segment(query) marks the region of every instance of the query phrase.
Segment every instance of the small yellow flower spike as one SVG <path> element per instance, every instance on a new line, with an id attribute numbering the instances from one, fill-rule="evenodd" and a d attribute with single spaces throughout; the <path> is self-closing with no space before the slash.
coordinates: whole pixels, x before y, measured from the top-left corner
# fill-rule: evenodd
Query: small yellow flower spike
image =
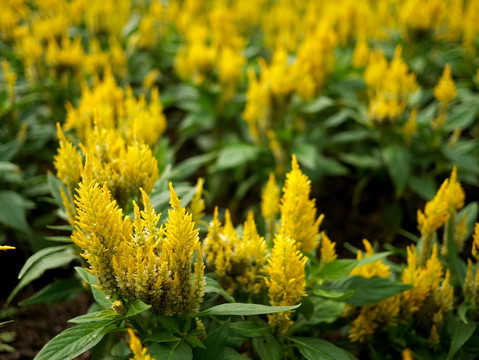
<path id="1" fill-rule="evenodd" d="M 273 173 L 270 173 L 268 181 L 263 191 L 261 205 L 261 211 L 262 215 L 265 219 L 273 222 L 275 218 L 279 211 L 280 197 L 280 190 L 276 183 L 275 177 Z"/>
<path id="2" fill-rule="evenodd" d="M 324 231 L 322 232 L 321 233 L 321 260 L 322 264 L 325 264 L 335 260 L 337 256 L 335 249 L 336 243 L 331 241 Z"/>
<path id="3" fill-rule="evenodd" d="M 473 257 L 479 262 L 479 223 L 476 223 L 474 229 L 473 237 L 472 252 Z"/>
<path id="4" fill-rule="evenodd" d="M 189 205 L 188 210 L 192 215 L 193 223 L 194 221 L 196 224 L 205 223 L 200 220 L 204 217 L 205 203 L 202 197 L 203 185 L 203 179 L 198 177 L 196 192 L 194 196 Z"/>
<path id="5" fill-rule="evenodd" d="M 0 245 L 0 250 L 11 250 L 15 249 L 15 247 L 3 245 Z"/>
<path id="6" fill-rule="evenodd" d="M 15 84 L 17 79 L 17 75 L 10 67 L 8 63 L 4 58 L 2 61 L 2 68 L 4 77 L 4 81 L 8 86 L 8 94 L 10 101 L 14 102 L 15 88 Z"/>
<path id="7" fill-rule="evenodd" d="M 302 173 L 297 162 L 295 155 L 292 155 L 292 169 L 286 176 L 286 180 L 283 189 L 283 194 L 280 205 L 281 215 L 281 226 L 280 231 L 283 236 L 288 236 L 295 240 L 298 244 L 298 248 L 302 251 L 309 252 L 316 248 L 319 243 L 319 227 L 323 218 L 323 214 L 316 219 L 316 213 L 315 200 L 309 200 L 311 184 L 307 176 Z"/>
<path id="8" fill-rule="evenodd" d="M 413 354 L 411 350 L 408 348 L 407 348 L 402 351 L 402 360 L 414 360 Z"/>
<path id="9" fill-rule="evenodd" d="M 132 329 L 128 328 L 128 332 L 130 337 L 130 341 L 129 346 L 134 356 L 129 360 L 154 360 L 150 355 L 146 354 L 147 352 L 147 348 L 142 347 L 141 343 L 138 337 L 137 337 Z"/>
<path id="10" fill-rule="evenodd" d="M 265 269 L 266 273 L 269 277 L 264 279 L 268 288 L 268 295 L 270 299 L 270 304 L 274 306 L 284 306 L 297 304 L 305 294 L 305 275 L 304 270 L 307 258 L 303 256 L 297 248 L 294 241 L 290 237 L 279 234 L 275 237 L 273 247 Z M 269 322 L 272 326 L 278 327 L 280 333 L 284 334 L 293 323 L 290 319 L 291 311 L 274 314 L 268 316 Z"/>
<path id="11" fill-rule="evenodd" d="M 67 188 L 72 196 L 72 195 L 80 180 L 81 174 L 83 167 L 83 159 L 80 152 L 77 149 L 71 142 L 67 140 L 58 122 L 57 125 L 57 131 L 60 145 L 59 146 L 57 155 L 54 158 L 54 165 L 57 171 L 57 176 Z"/>
<path id="12" fill-rule="evenodd" d="M 355 275 L 362 276 L 368 278 L 375 276 L 386 278 L 390 276 L 390 267 L 386 265 L 380 260 L 375 261 L 375 262 L 356 267 L 351 271 L 351 275 Z M 364 257 L 369 257 L 375 254 L 371 244 L 367 241 L 369 240 L 363 239 L 363 244 L 365 248 L 365 255 L 359 250 L 357 254 L 357 259 L 360 260 Z"/>
<path id="13" fill-rule="evenodd" d="M 370 50 L 369 46 L 364 36 L 363 36 L 358 39 L 358 40 L 354 49 L 354 51 L 352 61 L 352 65 L 357 68 L 359 68 L 366 67 L 368 63 L 369 58 Z"/>
<path id="14" fill-rule="evenodd" d="M 456 90 L 454 82 L 451 75 L 451 69 L 449 64 L 446 64 L 441 78 L 438 83 L 434 89 L 434 95 L 437 100 L 444 106 L 450 103 L 456 96 Z"/>

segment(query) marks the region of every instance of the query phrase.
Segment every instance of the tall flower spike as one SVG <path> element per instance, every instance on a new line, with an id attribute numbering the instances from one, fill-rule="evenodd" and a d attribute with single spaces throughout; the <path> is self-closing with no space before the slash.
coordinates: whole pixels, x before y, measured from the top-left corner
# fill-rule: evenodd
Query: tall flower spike
<path id="1" fill-rule="evenodd" d="M 87 260 L 90 265 L 91 270 L 97 277 L 100 285 L 106 293 L 115 296 L 119 295 L 118 288 L 115 277 L 112 261 L 113 256 L 115 255 L 120 244 L 129 240 L 132 225 L 129 217 L 123 218 L 123 213 L 111 196 L 108 190 L 89 178 L 84 178 L 79 187 L 75 202 L 77 206 L 77 216 L 75 224 L 75 229 L 72 235 L 73 242 L 79 246 L 83 251 L 82 256 Z"/>
<path id="2" fill-rule="evenodd" d="M 449 64 L 446 64 L 442 76 L 434 89 L 434 95 L 437 100 L 444 106 L 448 104 L 455 98 L 456 94 L 456 90 L 454 82 L 451 75 L 451 69 Z"/>
<path id="3" fill-rule="evenodd" d="M 270 221 L 274 221 L 275 217 L 279 211 L 280 195 L 280 190 L 277 185 L 275 177 L 273 173 L 270 173 L 268 181 L 263 191 L 262 198 L 261 206 L 261 210 L 262 214 L 265 219 Z"/>
<path id="4" fill-rule="evenodd" d="M 191 214 L 187 213 L 186 209 L 180 206 L 180 201 L 170 182 L 170 203 L 173 208 L 168 211 L 169 217 L 165 227 L 166 238 L 163 243 L 162 251 L 167 252 L 169 269 L 173 280 L 173 287 L 174 291 L 169 292 L 166 302 L 171 309 L 173 313 L 184 314 L 190 314 L 197 311 L 202 300 L 204 284 L 203 269 L 203 263 L 198 263 L 195 274 L 192 276 L 191 272 L 193 263 L 194 254 L 200 249 L 200 244 L 198 235 L 199 229 L 195 229 Z M 197 258 L 202 256 L 197 253 Z"/>
<path id="5" fill-rule="evenodd" d="M 205 203 L 202 197 L 203 185 L 203 180 L 202 178 L 198 178 L 196 191 L 194 196 L 190 203 L 188 210 L 192 215 L 193 223 L 194 221 L 197 225 L 201 222 L 201 218 L 205 215 L 204 213 L 205 207 Z"/>
<path id="6" fill-rule="evenodd" d="M 146 348 L 142 347 L 140 340 L 139 340 L 132 329 L 128 328 L 128 332 L 130 337 L 130 341 L 129 346 L 134 356 L 129 360 L 154 360 L 150 355 L 146 354 L 147 350 Z"/>
<path id="7" fill-rule="evenodd" d="M 472 252 L 473 257 L 475 258 L 478 263 L 479 261 L 479 223 L 476 223 L 474 229 L 473 237 Z"/>
<path id="8" fill-rule="evenodd" d="M 275 238 L 271 254 L 265 269 L 266 273 L 269 277 L 265 278 L 271 305 L 278 306 L 292 305 L 297 304 L 305 293 L 305 275 L 304 270 L 307 259 L 298 251 L 294 240 L 279 233 Z M 282 312 L 268 316 L 269 322 L 272 326 L 278 327 L 279 331 L 284 334 L 293 323 L 290 319 L 291 312 Z"/>
<path id="9" fill-rule="evenodd" d="M 60 145 L 59 146 L 57 155 L 54 158 L 54 165 L 57 171 L 57 176 L 67 188 L 72 195 L 80 179 L 83 166 L 83 160 L 81 154 L 71 142 L 67 140 L 58 122 L 57 125 L 57 131 Z"/>
<path id="10" fill-rule="evenodd" d="M 325 264 L 334 260 L 338 257 L 336 253 L 335 248 L 336 243 L 331 241 L 325 232 L 321 232 L 321 260 L 322 264 Z"/>
<path id="11" fill-rule="evenodd" d="M 299 250 L 306 252 L 310 252 L 318 246 L 319 242 L 319 227 L 323 218 L 323 214 L 316 219 L 316 212 L 315 201 L 309 199 L 311 187 L 310 181 L 307 176 L 302 173 L 297 162 L 295 155 L 292 155 L 292 169 L 286 176 L 286 180 L 283 189 L 283 194 L 280 207 L 281 213 L 281 226 L 280 231 L 283 236 L 288 236 L 297 241 Z"/>

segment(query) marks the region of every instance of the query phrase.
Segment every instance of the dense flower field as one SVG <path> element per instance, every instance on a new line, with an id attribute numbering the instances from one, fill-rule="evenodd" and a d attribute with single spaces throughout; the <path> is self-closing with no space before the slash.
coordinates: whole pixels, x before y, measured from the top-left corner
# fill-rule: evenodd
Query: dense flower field
<path id="1" fill-rule="evenodd" d="M 74 324 L 45 343 L 34 359 L 65 360 L 87 355 L 90 359 L 338 359 L 477 359 L 479 355 L 479 233 L 477 193 L 479 182 L 479 1 L 469 0 L 341 0 L 331 1 L 270 0 L 4 0 L 0 14 L 0 251 L 1 261 L 22 258 L 17 279 L 5 278 L 0 315 L 0 352 L 14 352 L 15 333 L 7 329 L 17 307 L 62 303 L 89 292 L 92 302 L 88 311 L 68 321 Z M 352 238 L 336 242 L 328 217 L 343 206 L 359 213 L 364 194 L 376 199 L 369 226 L 379 223 L 384 236 L 362 239 L 371 229 L 359 227 Z M 332 184 L 340 196 L 321 206 Z M 51 271 L 63 271 L 67 278 L 50 278 Z M 40 289 L 35 286 L 41 278 L 50 282 Z M 338 227 L 353 226 L 345 218 Z M 37 292 L 26 297 L 25 288 Z"/>

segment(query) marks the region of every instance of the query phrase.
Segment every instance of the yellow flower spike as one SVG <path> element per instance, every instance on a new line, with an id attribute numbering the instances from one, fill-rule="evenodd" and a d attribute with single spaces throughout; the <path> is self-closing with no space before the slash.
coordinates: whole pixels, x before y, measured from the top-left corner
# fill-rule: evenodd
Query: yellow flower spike
<path id="1" fill-rule="evenodd" d="M 476 223 L 474 229 L 473 237 L 472 250 L 472 254 L 478 263 L 479 261 L 479 250 L 478 252 L 479 246 L 479 223 Z"/>
<path id="2" fill-rule="evenodd" d="M 147 144 L 136 143 L 127 147 L 124 159 L 123 171 L 126 183 L 123 187 L 130 187 L 130 195 L 133 189 L 141 188 L 147 193 L 151 192 L 155 183 L 159 176 L 158 161 L 154 156 L 151 149 Z"/>
<path id="3" fill-rule="evenodd" d="M 189 205 L 188 210 L 192 215 L 193 222 L 197 224 L 203 223 L 201 220 L 202 217 L 204 217 L 205 203 L 202 197 L 203 185 L 203 178 L 198 178 L 197 182 L 197 186 L 195 194 Z"/>
<path id="4" fill-rule="evenodd" d="M 304 270 L 307 258 L 303 256 L 297 248 L 294 241 L 290 237 L 280 234 L 276 235 L 270 257 L 264 270 L 268 276 L 265 280 L 268 290 L 268 295 L 270 300 L 270 304 L 274 306 L 281 306 L 297 304 L 305 294 L 305 275 Z M 272 326 L 278 327 L 280 333 L 284 334 L 293 323 L 290 319 L 291 312 L 283 312 L 268 316 L 269 322 Z"/>
<path id="5" fill-rule="evenodd" d="M 221 222 L 218 219 L 218 209 L 219 208 L 215 207 L 214 212 L 213 219 L 207 227 L 208 228 L 208 232 L 203 242 L 203 251 L 205 255 L 206 264 L 210 267 L 216 271 L 218 271 L 219 266 L 219 260 L 223 260 L 223 256 L 219 254 L 223 252 L 222 249 L 222 242 L 220 238 L 220 234 L 222 233 L 223 229 Z M 220 274 L 220 275 L 224 272 L 221 272 Z"/>
<path id="6" fill-rule="evenodd" d="M 322 232 L 321 233 L 321 260 L 322 264 L 325 264 L 335 260 L 337 256 L 335 249 L 336 243 L 331 241 L 324 231 Z"/>
<path id="7" fill-rule="evenodd" d="M 4 245 L 0 245 L 0 250 L 14 250 L 15 248 L 15 247 Z"/>
<path id="8" fill-rule="evenodd" d="M 319 227 L 323 218 L 323 214 L 316 219 L 316 212 L 315 201 L 309 199 L 311 184 L 307 176 L 302 173 L 297 162 L 295 155 L 292 155 L 292 169 L 286 176 L 286 180 L 283 189 L 283 194 L 280 205 L 281 215 L 281 226 L 280 230 L 282 235 L 290 237 L 296 241 L 300 250 L 306 252 L 310 252 L 318 246 L 319 242 Z"/>
<path id="9" fill-rule="evenodd" d="M 83 159 L 81 154 L 71 142 L 67 140 L 58 122 L 57 124 L 57 131 L 60 144 L 58 150 L 57 155 L 54 156 L 54 165 L 56 169 L 58 177 L 67 188 L 72 195 L 80 180 L 81 174 L 83 167 Z"/>
<path id="10" fill-rule="evenodd" d="M 8 63 L 4 58 L 2 61 L 2 67 L 4 79 L 3 78 L 4 82 L 8 85 L 8 95 L 11 102 L 15 101 L 14 100 L 15 85 L 17 78 L 17 74 L 13 71 L 11 69 Z"/>
<path id="11" fill-rule="evenodd" d="M 351 271 L 351 275 L 355 275 L 362 276 L 368 278 L 375 276 L 386 278 L 390 276 L 390 267 L 386 265 L 380 260 L 375 261 L 375 262 L 356 267 Z M 363 239 L 363 244 L 365 248 L 364 256 L 360 250 L 357 254 L 358 261 L 364 257 L 369 257 L 375 254 L 372 246 L 368 240 Z"/>
<path id="12" fill-rule="evenodd" d="M 446 64 L 441 78 L 438 83 L 434 89 L 434 95 L 437 100 L 444 106 L 450 103 L 456 96 L 456 90 L 454 82 L 451 75 L 451 69 L 449 64 Z"/>
<path id="13" fill-rule="evenodd" d="M 180 201 L 170 182 L 170 202 L 172 209 L 168 210 L 169 217 L 165 227 L 165 231 L 166 237 L 163 243 L 162 251 L 165 251 L 168 257 L 169 270 L 173 276 L 172 289 L 168 294 L 167 305 L 173 313 L 184 314 L 190 314 L 197 311 L 201 300 L 198 296 L 191 298 L 191 293 L 202 293 L 202 284 L 204 284 L 203 271 L 199 271 L 195 276 L 191 277 L 191 268 L 193 261 L 194 254 L 199 248 L 199 229 L 195 229 L 191 214 L 187 213 L 186 209 L 180 206 Z"/>
<path id="14" fill-rule="evenodd" d="M 280 190 L 276 183 L 275 177 L 273 173 L 270 173 L 268 181 L 264 189 L 262 194 L 261 209 L 262 216 L 267 220 L 274 221 L 275 217 L 279 213 L 280 197 Z"/>
<path id="15" fill-rule="evenodd" d="M 145 76 L 142 82 L 142 86 L 146 89 L 148 90 L 151 89 L 157 80 L 160 74 L 159 70 L 155 69 L 151 69 Z"/>
<path id="16" fill-rule="evenodd" d="M 93 273 L 97 276 L 100 286 L 106 293 L 115 297 L 119 295 L 118 287 L 115 278 L 112 260 L 120 244 L 129 240 L 132 225 L 129 217 L 123 218 L 123 213 L 111 196 L 109 191 L 94 181 L 86 177 L 79 185 L 78 193 L 75 197 L 75 203 L 77 206 L 77 217 L 75 223 L 75 229 L 72 235 L 73 242 L 79 246 L 83 251 L 82 255 L 88 262 Z"/>
<path id="17" fill-rule="evenodd" d="M 352 65 L 357 68 L 359 68 L 366 67 L 368 63 L 370 51 L 370 49 L 365 37 L 363 36 L 357 40 L 356 45 L 354 49 L 352 60 Z"/>
<path id="18" fill-rule="evenodd" d="M 132 329 L 128 328 L 128 331 L 130 338 L 129 346 L 134 356 L 129 360 L 155 360 L 149 355 L 145 353 L 147 353 L 147 349 L 143 347 L 142 346 L 140 341 L 138 337 L 137 337 Z"/>
<path id="19" fill-rule="evenodd" d="M 403 348 L 402 355 L 402 360 L 414 360 L 413 354 L 411 350 L 408 348 L 404 349 Z"/>
<path id="20" fill-rule="evenodd" d="M 450 214 L 460 209 L 464 206 L 465 200 L 465 194 L 463 189 L 460 183 L 457 179 L 457 168 L 458 167 L 454 166 L 450 176 L 449 181 L 447 188 L 447 193 L 449 206 L 448 210 Z"/>

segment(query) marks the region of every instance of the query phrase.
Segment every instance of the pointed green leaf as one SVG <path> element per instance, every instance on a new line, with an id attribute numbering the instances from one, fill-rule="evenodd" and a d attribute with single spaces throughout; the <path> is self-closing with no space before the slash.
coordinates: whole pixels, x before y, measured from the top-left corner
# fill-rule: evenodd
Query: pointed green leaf
<path id="1" fill-rule="evenodd" d="M 268 314 L 292 310 L 298 308 L 301 304 L 290 306 L 270 306 L 258 304 L 240 303 L 229 303 L 215 306 L 200 312 L 196 314 L 197 317 L 210 316 L 232 316 L 236 315 L 243 316 L 257 315 Z"/>
<path id="2" fill-rule="evenodd" d="M 215 280 L 207 276 L 205 277 L 206 283 L 204 290 L 205 293 L 215 293 L 220 295 L 224 297 L 225 300 L 231 303 L 235 302 L 234 298 L 222 288 L 220 284 Z"/>
<path id="3" fill-rule="evenodd" d="M 336 346 L 330 342 L 320 339 L 312 338 L 299 337 L 295 338 L 287 338 L 294 343 L 300 352 L 306 359 L 311 360 L 348 360 L 355 359 L 355 357 L 344 350 Z"/>

